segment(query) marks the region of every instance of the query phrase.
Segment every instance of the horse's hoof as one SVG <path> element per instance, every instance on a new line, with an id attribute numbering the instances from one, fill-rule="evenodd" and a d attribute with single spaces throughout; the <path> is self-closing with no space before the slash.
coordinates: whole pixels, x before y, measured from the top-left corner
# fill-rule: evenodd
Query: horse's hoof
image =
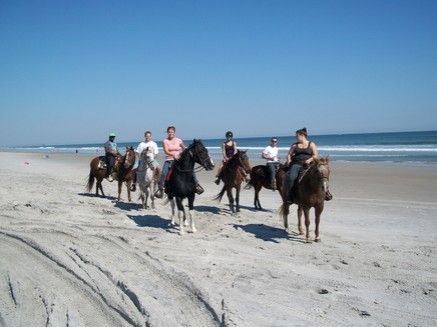
<path id="1" fill-rule="evenodd" d="M 181 230 L 180 232 L 179 230 L 179 235 L 181 236 L 185 234 L 185 232 Z"/>
<path id="2" fill-rule="evenodd" d="M 318 243 L 321 242 L 321 238 L 316 238 L 314 241 Z"/>
<path id="3" fill-rule="evenodd" d="M 192 233 L 196 233 L 197 231 L 197 229 L 193 227 L 191 230 Z"/>
<path id="4" fill-rule="evenodd" d="M 306 238 L 305 242 L 308 244 L 311 244 L 312 243 L 311 239 L 307 238 Z"/>

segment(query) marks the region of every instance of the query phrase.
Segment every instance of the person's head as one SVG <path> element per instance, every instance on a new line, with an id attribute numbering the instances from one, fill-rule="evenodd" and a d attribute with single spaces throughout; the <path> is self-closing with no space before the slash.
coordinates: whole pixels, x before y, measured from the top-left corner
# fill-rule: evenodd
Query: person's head
<path id="1" fill-rule="evenodd" d="M 152 133 L 150 131 L 146 131 L 144 134 L 145 141 L 148 142 L 152 140 Z"/>
<path id="2" fill-rule="evenodd" d="M 167 129 L 167 135 L 169 139 L 171 139 L 175 137 L 176 129 L 174 126 L 169 126 Z"/>
<path id="3" fill-rule="evenodd" d="M 301 129 L 298 129 L 296 132 L 296 138 L 297 142 L 301 143 L 302 142 L 306 141 L 308 139 L 308 135 L 307 130 L 305 127 Z"/>
<path id="4" fill-rule="evenodd" d="M 273 147 L 277 146 L 278 142 L 278 141 L 277 137 L 272 137 L 271 140 L 271 146 Z"/>
<path id="5" fill-rule="evenodd" d="M 226 139 L 228 140 L 232 140 L 233 138 L 233 133 L 231 131 L 227 131 L 225 135 Z"/>
<path id="6" fill-rule="evenodd" d="M 115 133 L 110 133 L 109 135 L 109 139 L 111 142 L 114 141 L 116 136 Z"/>

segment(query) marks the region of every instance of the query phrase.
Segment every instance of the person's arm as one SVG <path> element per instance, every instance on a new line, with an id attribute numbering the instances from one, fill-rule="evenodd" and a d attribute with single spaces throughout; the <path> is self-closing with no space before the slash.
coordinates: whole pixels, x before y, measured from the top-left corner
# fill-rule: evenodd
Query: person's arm
<path id="1" fill-rule="evenodd" d="M 226 155 L 226 152 L 225 147 L 226 147 L 225 143 L 222 143 L 221 147 L 222 151 L 223 160 L 224 162 L 228 161 L 228 159 Z"/>
<path id="2" fill-rule="evenodd" d="M 262 153 L 262 158 L 267 160 L 271 160 L 273 159 L 270 155 L 269 153 L 268 155 L 267 149 L 267 147 Z"/>
<path id="3" fill-rule="evenodd" d="M 158 145 L 157 147 L 156 141 L 153 145 L 153 152 L 154 156 L 157 156 L 159 152 Z"/>
<path id="4" fill-rule="evenodd" d="M 287 156 L 287 164 L 288 166 L 291 162 L 294 155 L 293 153 L 295 149 L 296 145 L 294 143 L 290 148 L 290 149 Z"/>
<path id="5" fill-rule="evenodd" d="M 170 156 L 174 156 L 169 152 L 167 142 L 164 141 L 163 144 L 163 148 L 165 155 Z"/>
<path id="6" fill-rule="evenodd" d="M 313 142 L 311 142 L 310 148 L 311 148 L 313 153 L 312 157 L 306 160 L 305 163 L 308 164 L 309 164 L 318 158 L 318 150 L 316 144 Z"/>

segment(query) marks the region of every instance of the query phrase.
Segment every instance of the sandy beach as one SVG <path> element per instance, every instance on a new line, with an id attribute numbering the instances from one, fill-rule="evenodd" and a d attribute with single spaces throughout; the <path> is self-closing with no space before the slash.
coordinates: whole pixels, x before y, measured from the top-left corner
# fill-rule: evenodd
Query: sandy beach
<path id="1" fill-rule="evenodd" d="M 435 326 L 437 322 L 437 184 L 437 168 L 375 163 L 348 163 L 332 162 L 331 167 L 331 190 L 335 198 L 326 204 L 321 223 L 322 242 L 306 244 L 303 237 L 296 234 L 296 214 L 294 209 L 290 217 L 292 233 L 286 234 L 276 211 L 280 204 L 278 194 L 268 190 L 261 191 L 261 202 L 266 211 L 254 211 L 253 206 L 253 190 L 244 190 L 241 196 L 242 212 L 236 216 L 230 214 L 226 197 L 222 203 L 211 200 L 221 187 L 214 184 L 214 172 L 200 172 L 198 176 L 206 191 L 195 200 L 197 233 L 179 236 L 177 228 L 169 227 L 170 208 L 159 199 L 156 209 L 145 210 L 140 207 L 137 192 L 133 196 L 134 202 L 128 204 L 125 188 L 120 202 L 115 201 L 117 184 L 104 181 L 103 185 L 107 198 L 96 197 L 84 191 L 90 157 L 71 154 L 51 154 L 47 159 L 40 153 L 16 153 L 0 152 L 0 326 L 306 326 L 310 325 L 351 326 Z"/>

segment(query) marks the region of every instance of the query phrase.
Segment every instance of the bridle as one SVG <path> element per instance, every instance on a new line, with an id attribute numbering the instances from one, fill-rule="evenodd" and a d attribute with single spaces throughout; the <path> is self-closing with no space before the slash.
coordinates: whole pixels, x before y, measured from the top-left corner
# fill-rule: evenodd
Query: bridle
<path id="1" fill-rule="evenodd" d="M 205 167 L 208 160 L 212 160 L 208 156 L 204 158 L 201 158 L 199 155 L 200 151 L 193 151 L 193 145 L 189 146 L 184 152 L 187 151 L 191 158 L 195 158 L 196 155 L 200 162 L 201 160 L 200 166 L 196 167 L 192 169 L 182 169 L 175 164 L 174 166 L 178 171 L 187 173 L 188 172 L 192 172 L 196 173 L 201 171 L 206 168 Z"/>

